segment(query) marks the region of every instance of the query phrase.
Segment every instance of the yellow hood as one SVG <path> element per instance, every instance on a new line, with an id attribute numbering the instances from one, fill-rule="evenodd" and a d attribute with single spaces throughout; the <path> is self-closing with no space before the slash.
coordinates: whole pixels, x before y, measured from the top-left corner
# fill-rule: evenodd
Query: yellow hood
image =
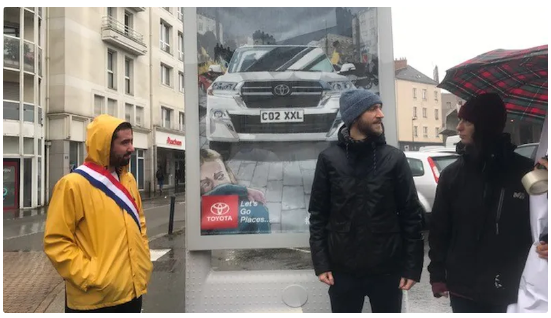
<path id="1" fill-rule="evenodd" d="M 108 115 L 103 114 L 96 117 L 87 127 L 87 137 L 86 142 L 87 156 L 85 161 L 95 163 L 105 167 L 109 166 L 110 158 L 110 149 L 112 137 L 114 132 L 119 125 L 125 122 L 124 120 Z"/>

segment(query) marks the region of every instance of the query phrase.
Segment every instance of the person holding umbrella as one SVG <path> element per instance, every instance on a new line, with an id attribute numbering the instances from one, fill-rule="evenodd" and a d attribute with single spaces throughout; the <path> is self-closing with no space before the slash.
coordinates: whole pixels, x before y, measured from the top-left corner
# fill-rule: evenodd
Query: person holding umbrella
<path id="1" fill-rule="evenodd" d="M 442 171 L 437 188 L 429 234 L 430 280 L 434 297 L 450 296 L 453 313 L 483 313 L 506 312 L 508 305 L 516 302 L 520 278 L 528 251 L 532 242 L 530 229 L 529 198 L 521 182 L 521 178 L 534 167 L 531 160 L 516 154 L 509 135 L 503 133 L 507 116 L 505 105 L 500 96 L 494 93 L 483 93 L 469 99 L 459 111 L 460 122 L 457 127 L 461 140 L 458 146 L 459 159 Z"/>

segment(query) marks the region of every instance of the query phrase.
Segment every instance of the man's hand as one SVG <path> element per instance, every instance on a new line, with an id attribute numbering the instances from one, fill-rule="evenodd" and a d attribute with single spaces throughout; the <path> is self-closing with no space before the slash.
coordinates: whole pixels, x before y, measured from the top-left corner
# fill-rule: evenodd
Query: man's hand
<path id="1" fill-rule="evenodd" d="M 328 285 L 334 285 L 334 280 L 331 272 L 326 272 L 318 276 L 320 281 Z"/>
<path id="2" fill-rule="evenodd" d="M 448 298 L 449 296 L 449 292 L 447 287 L 445 283 L 441 282 L 435 282 L 431 284 L 433 295 L 434 297 L 438 298 L 443 297 Z"/>
<path id="3" fill-rule="evenodd" d="M 409 290 L 417 283 L 413 280 L 404 278 L 401 278 L 400 283 L 399 289 L 404 290 Z"/>
<path id="4" fill-rule="evenodd" d="M 536 252 L 538 253 L 539 257 L 544 259 L 548 259 L 548 244 L 545 242 L 540 242 L 540 244 L 536 246 Z"/>

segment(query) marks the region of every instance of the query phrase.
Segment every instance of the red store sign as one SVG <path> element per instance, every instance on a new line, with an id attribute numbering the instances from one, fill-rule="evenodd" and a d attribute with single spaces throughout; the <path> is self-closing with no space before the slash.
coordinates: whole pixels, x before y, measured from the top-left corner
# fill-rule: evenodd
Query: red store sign
<path id="1" fill-rule="evenodd" d="M 169 137 L 167 137 L 167 139 L 166 143 L 170 145 L 181 146 L 182 146 L 182 141 L 176 139 L 172 139 Z"/>

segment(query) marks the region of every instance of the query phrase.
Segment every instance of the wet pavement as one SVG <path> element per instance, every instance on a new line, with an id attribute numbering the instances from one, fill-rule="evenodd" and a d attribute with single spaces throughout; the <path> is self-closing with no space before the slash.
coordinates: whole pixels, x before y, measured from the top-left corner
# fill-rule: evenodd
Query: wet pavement
<path id="1" fill-rule="evenodd" d="M 275 270 L 298 269 L 313 269 L 311 261 L 311 257 L 309 249 L 305 248 L 298 248 L 294 249 L 275 249 L 253 250 L 223 250 L 213 251 L 211 261 L 213 270 L 218 271 L 251 270 Z M 431 287 L 429 283 L 429 275 L 427 268 L 429 263 L 428 252 L 428 243 L 425 241 L 425 253 L 424 266 L 420 283 L 416 284 L 411 290 L 405 293 L 404 298 L 404 311 L 410 313 L 452 313 L 451 309 L 448 298 L 444 298 L 437 299 L 433 297 Z M 425 233 L 425 239 L 426 239 L 429 233 Z"/>
<path id="2" fill-rule="evenodd" d="M 45 216 L 39 214 L 19 219 L 4 220 L 4 267 L 3 272 L 4 312 L 54 312 L 59 313 L 64 311 L 64 284 L 42 251 L 43 227 Z M 166 235 L 168 226 L 168 215 L 170 198 L 163 198 L 144 203 L 154 269 L 148 289 L 148 294 L 144 296 L 143 312 L 184 312 L 185 273 L 184 224 L 184 212 L 183 197 L 178 197 L 176 206 L 175 231 L 171 236 Z M 232 250 L 218 250 L 212 252 L 212 271 L 235 271 L 304 269 L 313 271 L 310 252 L 306 247 L 294 249 Z M 421 280 L 404 298 L 404 307 L 407 312 L 424 313 L 450 313 L 449 299 L 442 298 L 433 298 L 426 268 L 428 264 L 428 247 L 426 243 L 424 271 Z"/>
<path id="3" fill-rule="evenodd" d="M 3 306 L 4 312 L 53 312 L 60 313 L 64 311 L 64 283 L 53 267 L 43 251 L 43 239 L 46 216 L 43 212 L 47 209 L 38 209 L 33 213 L 4 215 L 3 224 Z M 178 282 L 178 277 L 184 278 L 183 271 L 183 230 L 185 222 L 184 196 L 176 196 L 174 229 L 175 233 L 171 236 L 166 237 L 168 230 L 170 197 L 144 201 L 143 206 L 146 217 L 151 250 L 155 268 L 152 278 L 153 289 L 159 291 L 158 299 L 170 298 L 166 293 L 173 291 L 166 288 L 167 283 L 163 281 Z M 162 310 L 161 306 L 154 307 L 151 311 L 172 312 L 178 308 L 176 303 Z M 180 269 L 182 273 L 172 270 L 166 271 L 162 270 L 169 262 L 174 262 L 174 269 Z M 181 244 L 174 247 L 172 241 L 177 242 L 176 237 L 180 237 Z M 172 260 L 180 256 L 180 262 L 176 263 Z M 158 277 L 162 279 L 160 283 L 156 283 Z M 182 281 L 181 289 L 182 293 L 184 289 Z M 183 295 L 177 300 L 184 300 Z"/>

